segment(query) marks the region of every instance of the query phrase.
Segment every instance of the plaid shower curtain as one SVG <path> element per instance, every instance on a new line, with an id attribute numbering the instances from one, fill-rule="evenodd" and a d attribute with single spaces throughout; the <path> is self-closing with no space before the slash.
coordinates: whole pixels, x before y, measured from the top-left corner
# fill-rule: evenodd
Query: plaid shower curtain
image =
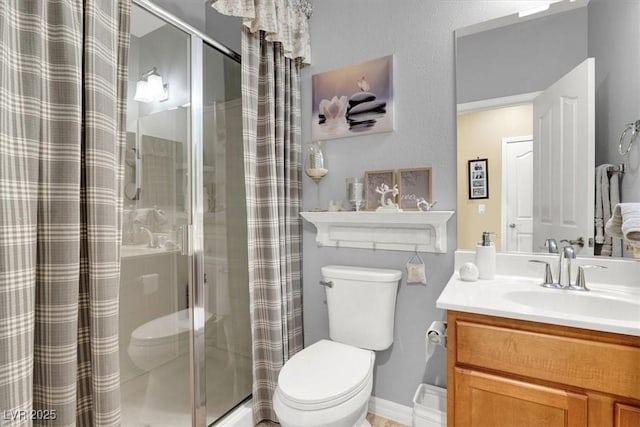
<path id="1" fill-rule="evenodd" d="M 118 341 L 118 299 L 124 133 L 126 97 L 126 65 L 129 36 L 129 0 L 5 0 L 0 3 L 0 425 L 115 426 L 120 424 Z"/>
<path id="2" fill-rule="evenodd" d="M 265 41 L 265 32 L 252 33 L 243 25 L 242 79 L 243 120 L 246 192 L 247 196 L 251 327 L 253 351 L 253 400 L 254 420 L 277 420 L 272 405 L 272 399 L 277 383 L 278 374 L 284 363 L 294 354 L 303 348 L 301 272 L 301 221 L 299 215 L 301 204 L 301 129 L 299 65 L 296 61 L 285 57 L 281 43 Z"/>

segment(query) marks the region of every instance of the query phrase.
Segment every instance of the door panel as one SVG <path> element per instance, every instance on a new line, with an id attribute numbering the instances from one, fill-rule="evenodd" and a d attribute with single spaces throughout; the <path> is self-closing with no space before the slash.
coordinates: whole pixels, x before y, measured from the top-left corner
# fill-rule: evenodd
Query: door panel
<path id="1" fill-rule="evenodd" d="M 593 236 L 594 198 L 595 192 L 594 175 L 595 135 L 595 59 L 589 58 L 540 94 L 534 102 L 534 219 L 533 224 L 534 248 L 541 247 L 547 238 L 574 240 L 582 236 L 586 241 Z M 581 255 L 593 255 L 593 248 L 576 248 Z"/>
<path id="2" fill-rule="evenodd" d="M 635 427 L 640 426 L 640 407 L 616 403 L 615 406 L 615 427 Z"/>
<path id="3" fill-rule="evenodd" d="M 465 369 L 455 368 L 455 422 L 456 426 L 493 427 L 585 427 L 587 423 L 587 396 L 549 387 L 541 386 Z"/>
<path id="4" fill-rule="evenodd" d="M 532 178 L 533 174 L 533 153 L 532 140 L 523 140 L 506 141 L 504 150 L 505 176 L 504 180 L 505 196 L 504 204 L 505 208 L 505 215 L 503 232 L 506 237 L 505 246 L 505 251 L 533 252 L 532 246 L 533 186 Z"/>

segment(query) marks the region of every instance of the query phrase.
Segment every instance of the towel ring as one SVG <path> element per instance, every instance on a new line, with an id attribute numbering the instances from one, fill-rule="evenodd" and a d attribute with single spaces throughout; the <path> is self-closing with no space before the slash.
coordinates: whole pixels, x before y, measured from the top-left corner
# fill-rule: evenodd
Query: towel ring
<path id="1" fill-rule="evenodd" d="M 640 120 L 635 121 L 635 122 L 627 124 L 620 137 L 619 144 L 619 153 L 623 156 L 627 155 L 630 151 L 637 136 L 640 131 Z M 623 150 L 623 145 L 625 141 L 626 134 L 630 131 L 627 148 Z"/>

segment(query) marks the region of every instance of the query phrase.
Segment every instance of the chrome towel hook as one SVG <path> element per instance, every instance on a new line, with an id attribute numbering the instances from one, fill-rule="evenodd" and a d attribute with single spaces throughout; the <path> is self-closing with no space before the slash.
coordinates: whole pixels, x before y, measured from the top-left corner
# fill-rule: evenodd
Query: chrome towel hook
<path id="1" fill-rule="evenodd" d="M 620 137 L 619 142 L 619 153 L 623 156 L 627 155 L 630 151 L 637 136 L 640 131 L 640 120 L 636 120 L 635 122 L 627 124 Z M 628 133 L 629 133 L 627 149 L 623 149 L 623 146 Z"/>

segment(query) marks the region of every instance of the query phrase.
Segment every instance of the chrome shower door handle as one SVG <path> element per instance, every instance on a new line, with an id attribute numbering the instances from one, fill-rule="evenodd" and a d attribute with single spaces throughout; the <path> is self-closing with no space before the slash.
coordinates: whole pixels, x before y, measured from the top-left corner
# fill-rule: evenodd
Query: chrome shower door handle
<path id="1" fill-rule="evenodd" d="M 331 281 L 325 281 L 321 280 L 320 279 L 319 284 L 326 287 L 331 288 L 333 287 L 333 282 Z"/>

